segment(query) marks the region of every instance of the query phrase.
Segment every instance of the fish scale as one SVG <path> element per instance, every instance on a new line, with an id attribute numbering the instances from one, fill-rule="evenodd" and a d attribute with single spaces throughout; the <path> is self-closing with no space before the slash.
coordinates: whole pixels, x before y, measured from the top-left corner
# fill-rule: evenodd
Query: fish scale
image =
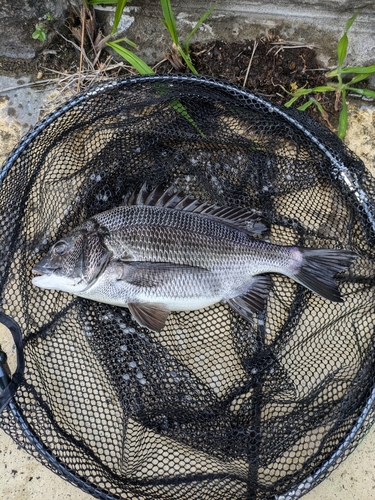
<path id="1" fill-rule="evenodd" d="M 170 260 L 176 263 L 188 264 L 190 259 L 190 265 L 201 264 L 211 265 L 225 260 L 237 252 L 236 259 L 242 254 L 253 251 L 253 240 L 248 248 L 249 236 L 243 232 L 228 227 L 217 221 L 213 221 L 199 214 L 192 213 L 169 209 L 164 210 L 156 207 L 118 207 L 116 211 L 116 224 L 111 225 L 107 214 L 96 216 L 95 220 L 109 230 L 111 236 L 106 239 L 106 243 L 116 257 L 120 258 L 129 251 L 133 253 L 139 258 L 150 259 L 158 262 L 167 253 Z M 206 252 L 210 247 L 210 254 Z"/>
<path id="2" fill-rule="evenodd" d="M 265 308 L 269 292 L 273 285 L 269 273 L 280 273 L 295 280 L 324 298 L 337 302 L 342 301 L 335 277 L 336 273 L 346 270 L 357 256 L 354 252 L 340 249 L 314 249 L 275 245 L 261 240 L 262 235 L 267 229 L 260 220 L 259 214 L 237 207 L 221 207 L 200 202 L 170 189 L 163 191 L 158 187 L 150 193 L 144 185 L 138 195 L 130 196 L 128 203 L 92 217 L 52 247 L 44 258 L 33 270 L 37 275 L 33 280 L 34 285 L 44 288 L 61 290 L 92 300 L 129 308 L 138 323 L 154 331 L 160 331 L 164 326 L 170 311 L 187 311 L 200 309 L 218 302 L 227 302 L 235 312 L 252 322 L 254 314 Z"/>

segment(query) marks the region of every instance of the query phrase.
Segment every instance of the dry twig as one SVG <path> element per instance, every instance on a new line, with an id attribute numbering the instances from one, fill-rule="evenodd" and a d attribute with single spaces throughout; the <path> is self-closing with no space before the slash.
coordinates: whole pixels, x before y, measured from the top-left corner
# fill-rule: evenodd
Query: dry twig
<path id="1" fill-rule="evenodd" d="M 257 40 L 255 40 L 252 52 L 250 59 L 245 76 L 243 84 L 243 87 L 245 87 L 248 77 L 251 66 L 255 52 L 256 48 L 257 48 L 258 44 Z"/>
<path id="2" fill-rule="evenodd" d="M 78 74 L 77 91 L 78 93 L 80 90 L 80 82 L 82 70 L 83 56 L 84 44 L 85 26 L 86 12 L 85 14 L 86 6 L 83 4 L 81 8 L 81 34 L 80 47 L 79 68 Z"/>

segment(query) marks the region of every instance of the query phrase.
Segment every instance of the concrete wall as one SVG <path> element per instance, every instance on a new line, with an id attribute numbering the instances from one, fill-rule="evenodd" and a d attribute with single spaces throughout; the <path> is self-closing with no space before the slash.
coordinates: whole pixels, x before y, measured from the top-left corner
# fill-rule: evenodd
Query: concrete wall
<path id="1" fill-rule="evenodd" d="M 193 41 L 205 41 L 219 39 L 230 41 L 255 38 L 260 35 L 266 35 L 270 29 L 275 30 L 285 40 L 317 45 L 321 61 L 329 67 L 335 64 L 336 48 L 345 26 L 346 20 L 358 9 L 361 13 L 352 27 L 349 36 L 349 52 L 348 63 L 360 65 L 375 63 L 375 1 L 367 0 L 277 0 L 270 2 L 263 0 L 217 0 L 215 10 L 193 37 Z M 46 12 L 50 12 L 54 18 L 63 20 L 63 13 L 69 4 L 80 5 L 81 0 L 8 0 L 0 3 L 0 56 L 11 57 L 32 58 L 40 47 L 40 42 L 32 40 L 31 35 L 35 28 L 35 24 Z M 160 22 L 161 12 L 159 0 L 132 0 L 126 10 L 123 23 L 127 36 L 139 45 L 138 54 L 151 64 L 161 59 L 163 53 L 170 45 L 170 40 L 166 31 Z M 184 0 L 172 0 L 172 6 L 177 19 L 178 32 L 184 37 L 203 13 L 213 4 L 215 0 L 195 0 L 191 2 Z M 106 7 L 107 13 L 103 16 L 103 8 L 97 7 L 98 17 L 104 21 L 107 16 L 107 27 L 111 7 Z"/>
<path id="2" fill-rule="evenodd" d="M 263 0 L 217 0 L 215 9 L 203 25 L 194 36 L 193 41 L 206 41 L 214 39 L 222 39 L 229 41 L 255 38 L 260 35 L 266 35 L 270 29 L 275 30 L 285 40 L 317 45 L 320 58 L 324 64 L 331 66 L 335 64 L 337 44 L 344 30 L 346 22 L 357 10 L 362 10 L 349 33 L 349 52 L 348 63 L 360 65 L 375 63 L 375 2 L 355 0 L 320 0 L 316 1 L 302 0 L 278 0 L 271 2 Z M 152 63 L 160 59 L 160 55 L 171 44 L 167 32 L 160 22 L 161 12 L 159 0 L 132 0 L 125 12 L 124 25 L 128 27 L 125 34 L 139 45 L 138 54 L 148 62 Z M 209 0 L 196 0 L 190 3 L 183 0 L 172 0 L 172 5 L 177 21 L 177 27 L 182 39 L 188 33 L 199 18 L 214 2 Z"/>

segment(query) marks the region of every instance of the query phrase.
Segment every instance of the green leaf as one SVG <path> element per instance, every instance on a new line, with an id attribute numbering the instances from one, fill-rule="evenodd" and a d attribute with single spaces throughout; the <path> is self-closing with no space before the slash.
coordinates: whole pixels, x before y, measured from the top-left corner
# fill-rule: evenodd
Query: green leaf
<path id="1" fill-rule="evenodd" d="M 353 77 L 345 86 L 355 84 L 353 83 L 358 83 L 360 81 L 367 79 L 369 76 L 370 75 L 366 73 L 364 74 L 359 74 Z"/>
<path id="2" fill-rule="evenodd" d="M 32 37 L 33 39 L 37 39 L 43 42 L 46 40 L 47 29 L 45 27 L 36 27 L 35 31 L 32 33 Z"/>
<path id="3" fill-rule="evenodd" d="M 338 44 L 337 52 L 338 58 L 338 66 L 340 69 L 346 57 L 348 44 L 348 38 L 346 32 L 345 32 Z"/>
<path id="4" fill-rule="evenodd" d="M 325 111 L 320 103 L 320 102 L 313 98 L 309 99 L 313 102 L 318 109 L 322 116 L 325 117 L 327 116 L 327 112 Z"/>
<path id="5" fill-rule="evenodd" d="M 358 15 L 360 13 L 358 12 L 357 12 L 347 21 L 345 29 L 345 32 L 348 32 Z"/>
<path id="6" fill-rule="evenodd" d="M 195 32 L 199 27 L 206 19 L 212 12 L 215 8 L 215 5 L 213 5 L 209 10 L 204 13 L 195 25 L 187 37 L 184 43 L 186 49 L 188 49 L 188 45 L 190 40 L 194 34 Z"/>
<path id="7" fill-rule="evenodd" d="M 338 137 L 342 140 L 345 136 L 347 128 L 348 114 L 346 100 L 346 92 L 344 89 L 342 92 L 342 110 L 341 110 L 339 118 Z"/>
<path id="8" fill-rule="evenodd" d="M 132 52 L 116 43 L 122 40 L 117 40 L 113 42 L 108 42 L 107 45 L 111 47 L 120 55 L 130 64 L 142 75 L 151 74 L 155 74 L 153 70 L 141 59 Z M 179 113 L 204 137 L 206 137 L 189 114 L 186 109 L 177 99 L 172 99 L 170 105 Z M 169 93 L 168 87 L 162 84 L 155 83 L 156 91 L 161 95 Z"/>
<path id="9" fill-rule="evenodd" d="M 125 43 L 126 43 L 133 48 L 137 48 L 137 44 L 129 39 L 127 38 L 125 38 L 123 39 Z"/>
<path id="10" fill-rule="evenodd" d="M 201 130 L 190 115 L 189 114 L 184 106 L 177 99 L 173 99 L 170 104 L 173 108 L 179 113 L 197 130 L 202 137 L 205 137 L 204 133 Z"/>
<path id="11" fill-rule="evenodd" d="M 176 27 L 175 19 L 173 13 L 171 5 L 170 0 L 160 0 L 164 18 L 162 21 L 164 25 L 167 29 L 169 32 L 173 42 L 176 46 L 179 45 L 177 32 Z"/>
<path id="12" fill-rule="evenodd" d="M 125 37 L 122 38 L 118 39 L 117 38 L 114 42 L 118 44 L 125 42 L 125 43 L 133 48 L 138 48 L 137 44 L 129 39 Z M 108 39 L 111 37 L 107 37 Z"/>
<path id="13" fill-rule="evenodd" d="M 154 74 L 154 71 L 140 58 L 132 52 L 118 44 L 116 40 L 113 42 L 108 42 L 107 45 L 111 47 L 122 57 L 133 67 L 142 75 L 150 74 Z"/>
<path id="14" fill-rule="evenodd" d="M 116 33 L 118 26 L 120 21 L 127 2 L 127 0 L 118 0 L 117 2 L 116 9 L 114 17 L 114 22 L 112 28 L 112 34 Z"/>
<path id="15" fill-rule="evenodd" d="M 311 97 L 308 102 L 297 108 L 298 110 L 305 111 L 310 105 L 314 104 L 317 108 L 323 117 L 325 118 L 327 115 L 326 111 L 323 108 L 319 101 L 318 102 L 315 98 Z"/>
<path id="16" fill-rule="evenodd" d="M 283 105 L 288 108 L 291 107 L 292 104 L 298 100 L 300 96 L 295 96 L 293 97 L 288 101 Z"/>
<path id="17" fill-rule="evenodd" d="M 331 86 L 317 86 L 312 89 L 313 92 L 320 92 L 335 91 L 336 89 L 335 87 Z"/>
<path id="18" fill-rule="evenodd" d="M 347 54 L 348 42 L 348 38 L 347 33 L 358 15 L 357 11 L 346 23 L 345 30 L 344 34 L 340 40 L 338 44 L 337 55 L 338 53 L 338 69 L 340 69 L 345 59 Z"/>
<path id="19" fill-rule="evenodd" d="M 373 73 L 375 73 L 375 65 L 370 65 L 372 66 L 358 67 L 347 67 L 339 69 L 336 69 L 328 73 L 327 76 L 330 77 L 338 76 L 338 74 L 339 74 L 362 73 L 360 74 L 366 73 L 369 75 Z"/>
<path id="20" fill-rule="evenodd" d="M 202 137 L 206 137 L 190 115 L 183 104 L 177 99 L 172 99 L 169 104 L 188 121 L 199 133 Z M 155 85 L 156 91 L 161 95 L 166 95 L 171 92 L 166 85 L 162 83 L 158 82 Z"/>
<path id="21" fill-rule="evenodd" d="M 301 111 L 305 111 L 311 104 L 313 104 L 314 101 L 310 99 L 307 102 L 302 105 L 296 108 Z"/>
<path id="22" fill-rule="evenodd" d="M 292 93 L 295 96 L 299 96 L 305 95 L 309 94 L 314 91 L 313 90 L 312 88 L 308 89 L 304 88 L 301 88 Z"/>
<path id="23" fill-rule="evenodd" d="M 363 95 L 369 97 L 375 98 L 375 91 L 368 89 L 361 89 L 353 87 L 347 87 L 347 90 L 352 91 L 360 95 Z"/>
<path id="24" fill-rule="evenodd" d="M 371 66 L 359 67 L 347 67 L 342 69 L 342 72 L 345 73 L 365 73 L 370 74 L 375 73 L 375 65 L 369 65 Z"/>
<path id="25" fill-rule="evenodd" d="M 189 69 L 195 74 L 198 75 L 198 73 L 197 71 L 191 62 L 190 56 L 184 52 L 184 51 L 181 46 L 177 46 L 178 51 L 180 55 L 181 55 Z"/>

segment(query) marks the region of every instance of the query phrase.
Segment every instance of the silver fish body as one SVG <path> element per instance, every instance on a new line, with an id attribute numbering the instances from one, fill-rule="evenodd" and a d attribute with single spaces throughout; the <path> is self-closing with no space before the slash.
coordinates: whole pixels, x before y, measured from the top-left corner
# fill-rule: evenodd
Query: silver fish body
<path id="1" fill-rule="evenodd" d="M 349 266 L 356 256 L 352 251 L 331 249 L 307 249 L 269 244 L 258 238 L 266 229 L 260 221 L 258 215 L 239 208 L 224 208 L 199 202 L 190 197 L 184 197 L 169 190 L 162 192 L 158 188 L 149 194 L 143 187 L 137 198 L 132 197 L 127 204 L 96 215 L 77 228 L 67 237 L 56 243 L 33 271 L 38 274 L 33 280 L 35 286 L 66 291 L 82 297 L 114 305 L 128 307 L 139 324 L 155 331 L 162 329 L 170 311 L 185 311 L 201 309 L 218 302 L 226 302 L 246 319 L 251 320 L 253 313 L 262 310 L 272 285 L 269 273 L 282 273 L 332 301 L 341 301 L 334 275 Z"/>

